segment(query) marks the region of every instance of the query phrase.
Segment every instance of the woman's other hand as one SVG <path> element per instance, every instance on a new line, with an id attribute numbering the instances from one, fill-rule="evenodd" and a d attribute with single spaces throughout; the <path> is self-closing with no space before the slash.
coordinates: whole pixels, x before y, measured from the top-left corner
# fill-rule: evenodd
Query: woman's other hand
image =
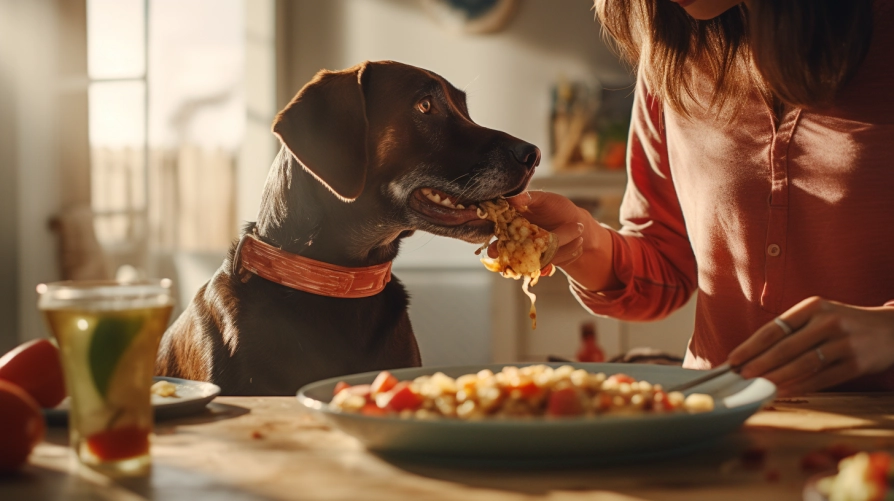
<path id="1" fill-rule="evenodd" d="M 619 289 L 624 285 L 616 278 L 612 265 L 612 238 L 608 229 L 601 226 L 589 213 L 561 195 L 548 192 L 534 191 L 521 194 L 506 200 L 514 207 L 529 221 L 555 234 L 558 238 L 559 248 L 550 263 L 560 268 L 586 290 L 599 291 Z M 487 252 L 490 257 L 496 257 L 495 245 L 491 245 Z"/>
<path id="2" fill-rule="evenodd" d="M 831 387 L 863 375 L 878 373 L 894 366 L 894 307 L 856 307 L 814 297 L 803 301 L 778 317 L 794 331 L 790 335 L 774 321 L 763 326 L 730 354 L 729 361 L 734 367 L 743 364 L 739 371 L 744 378 L 765 377 L 779 386 L 779 396 L 798 395 Z"/>

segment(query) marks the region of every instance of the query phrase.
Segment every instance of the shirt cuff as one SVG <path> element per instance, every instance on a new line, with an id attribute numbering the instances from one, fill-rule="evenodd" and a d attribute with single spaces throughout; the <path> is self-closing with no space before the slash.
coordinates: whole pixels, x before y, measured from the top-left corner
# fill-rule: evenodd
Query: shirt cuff
<path id="1" fill-rule="evenodd" d="M 574 280 L 570 275 L 568 278 L 570 291 L 584 308 L 594 315 L 614 316 L 621 313 L 624 305 L 635 293 L 633 274 L 633 266 L 629 244 L 624 237 L 614 230 L 609 228 L 612 241 L 613 269 L 617 277 L 625 286 L 619 289 L 604 291 L 592 291 L 587 289 Z"/>

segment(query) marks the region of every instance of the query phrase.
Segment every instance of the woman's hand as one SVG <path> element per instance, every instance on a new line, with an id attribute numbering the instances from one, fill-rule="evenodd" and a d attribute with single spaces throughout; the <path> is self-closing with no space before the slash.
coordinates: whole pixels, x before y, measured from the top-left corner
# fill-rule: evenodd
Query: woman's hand
<path id="1" fill-rule="evenodd" d="M 744 378 L 762 376 L 778 385 L 780 396 L 797 395 L 830 387 L 863 375 L 881 372 L 894 365 L 894 307 L 869 308 L 852 306 L 814 297 L 803 301 L 778 317 L 794 331 L 790 335 L 774 321 L 763 326 L 747 340 L 729 354 L 729 363 L 735 367 L 744 364 L 739 371 Z"/>
<path id="2" fill-rule="evenodd" d="M 599 291 L 618 289 L 624 287 L 615 276 L 612 264 L 612 244 L 610 231 L 598 224 L 589 212 L 577 206 L 565 197 L 549 192 L 534 191 L 521 194 L 506 200 L 514 207 L 529 221 L 555 234 L 558 239 L 559 247 L 551 263 L 560 268 L 580 285 L 588 290 Z M 488 250 L 489 257 L 496 257 L 496 250 L 493 244 Z"/>

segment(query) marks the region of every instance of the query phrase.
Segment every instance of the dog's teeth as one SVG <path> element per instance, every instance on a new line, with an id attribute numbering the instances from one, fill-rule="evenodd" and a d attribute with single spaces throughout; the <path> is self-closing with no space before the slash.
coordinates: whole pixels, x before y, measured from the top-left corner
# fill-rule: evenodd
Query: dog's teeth
<path id="1" fill-rule="evenodd" d="M 456 204 L 456 208 L 459 209 L 465 209 L 465 207 L 461 204 Z"/>
<path id="2" fill-rule="evenodd" d="M 439 195 L 435 193 L 428 196 L 428 198 L 436 203 L 440 203 L 441 201 L 440 195 Z"/>
<path id="3" fill-rule="evenodd" d="M 422 193 L 427 196 L 431 194 L 431 189 L 427 188 L 422 188 Z"/>
<path id="4" fill-rule="evenodd" d="M 454 207 L 453 203 L 451 202 L 449 198 L 445 198 L 439 203 L 442 205 L 448 207 Z"/>
<path id="5" fill-rule="evenodd" d="M 468 206 L 469 209 L 477 210 L 478 207 L 474 204 Z"/>

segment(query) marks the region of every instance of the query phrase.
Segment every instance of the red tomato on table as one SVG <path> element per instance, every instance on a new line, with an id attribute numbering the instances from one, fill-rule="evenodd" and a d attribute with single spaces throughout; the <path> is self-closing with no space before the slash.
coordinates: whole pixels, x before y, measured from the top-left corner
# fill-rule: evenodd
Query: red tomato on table
<path id="1" fill-rule="evenodd" d="M 25 390 L 41 407 L 52 408 L 59 404 L 66 395 L 64 379 L 58 350 L 54 344 L 45 339 L 39 339 L 22 344 L 0 358 L 0 379 L 11 382 Z"/>
<path id="2" fill-rule="evenodd" d="M 37 402 L 23 389 L 7 381 L 0 380 L 0 472 L 10 472 L 19 468 L 26 460 L 31 451 L 44 437 L 46 430 L 44 420 Z"/>

